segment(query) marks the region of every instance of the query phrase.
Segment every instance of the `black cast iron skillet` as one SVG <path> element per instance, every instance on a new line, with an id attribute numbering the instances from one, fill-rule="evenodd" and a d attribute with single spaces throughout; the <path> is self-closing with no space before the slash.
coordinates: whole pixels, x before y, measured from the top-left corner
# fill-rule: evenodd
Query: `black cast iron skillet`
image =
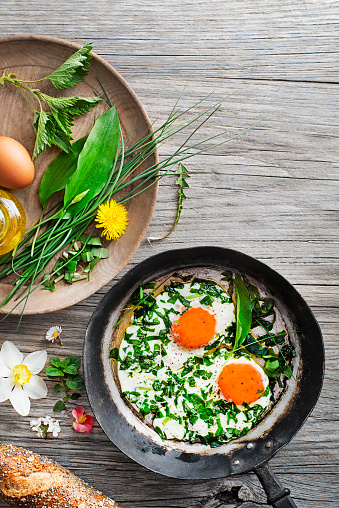
<path id="1" fill-rule="evenodd" d="M 254 470 L 268 495 L 268 503 L 277 508 L 290 508 L 296 506 L 290 497 L 288 489 L 283 489 L 268 468 L 267 461 L 282 447 L 287 444 L 300 428 L 315 405 L 321 391 L 324 367 L 324 352 L 321 331 L 309 307 L 294 287 L 275 271 L 255 259 L 236 251 L 215 247 L 199 247 L 163 252 L 144 261 L 128 272 L 102 299 L 92 317 L 87 330 L 83 356 L 85 381 L 90 403 L 97 420 L 111 441 L 127 455 L 147 468 L 167 476 L 185 479 L 216 478 Z M 211 448 L 204 445 L 178 442 L 168 440 L 163 442 L 157 433 L 137 416 L 121 397 L 109 356 L 112 333 L 124 306 L 140 284 L 156 280 L 172 272 L 193 267 L 206 267 L 222 271 L 229 270 L 246 275 L 260 287 L 270 292 L 289 330 L 299 333 L 291 333 L 291 339 L 295 346 L 297 355 L 293 363 L 293 375 L 279 400 L 261 422 L 240 439 L 233 440 L 217 448 Z"/>

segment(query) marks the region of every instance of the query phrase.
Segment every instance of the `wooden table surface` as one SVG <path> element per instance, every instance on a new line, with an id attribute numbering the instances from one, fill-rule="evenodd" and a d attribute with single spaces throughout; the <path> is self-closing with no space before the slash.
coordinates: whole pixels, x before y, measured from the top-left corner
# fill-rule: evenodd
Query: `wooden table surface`
<path id="1" fill-rule="evenodd" d="M 315 409 L 295 438 L 269 462 L 284 486 L 289 486 L 298 508 L 339 508 L 338 339 L 339 296 L 338 223 L 339 197 L 338 91 L 339 75 L 338 54 L 339 2 L 330 0 L 194 0 L 123 0 L 59 0 L 46 3 L 39 0 L 1 0 L 0 5 L 0 35 L 33 34 L 60 37 L 81 44 L 92 42 L 94 51 L 108 61 L 127 80 L 142 102 L 151 120 L 164 120 L 189 79 L 182 103 L 184 107 L 214 91 L 209 103 L 233 93 L 223 106 L 224 113 L 211 120 L 202 133 L 206 137 L 226 129 L 232 136 L 264 117 L 260 125 L 230 143 L 191 159 L 187 166 L 191 172 L 206 171 L 192 175 L 179 226 L 166 240 L 150 243 L 145 238 L 130 263 L 116 279 L 86 300 L 69 308 L 52 313 L 25 317 L 19 329 L 15 315 L 0 323 L 0 343 L 10 339 L 25 353 L 43 348 L 51 355 L 81 354 L 85 331 L 92 313 L 104 294 L 130 268 L 153 254 L 174 248 L 204 245 L 223 246 L 244 252 L 264 262 L 287 278 L 308 302 L 322 329 L 326 351 L 326 372 L 322 394 Z M 266 498 L 254 474 L 222 479 L 187 481 L 160 476 L 133 462 L 112 445 L 96 423 L 92 434 L 82 435 L 71 429 L 70 410 L 59 414 L 62 431 L 58 440 L 41 440 L 30 430 L 30 418 L 51 414 L 57 395 L 53 393 L 51 381 L 48 398 L 33 402 L 29 417 L 20 417 L 7 402 L 0 404 L 1 439 L 51 457 L 127 508 L 173 507 L 206 508 L 266 506 Z M 176 216 L 176 190 L 173 178 L 161 181 L 157 205 L 146 236 L 159 236 L 167 231 Z M 62 325 L 64 346 L 46 343 L 44 336 L 49 326 Z M 180 142 L 180 138 L 160 148 L 160 155 L 170 154 Z M 84 390 L 80 402 L 89 410 L 89 404 Z"/>

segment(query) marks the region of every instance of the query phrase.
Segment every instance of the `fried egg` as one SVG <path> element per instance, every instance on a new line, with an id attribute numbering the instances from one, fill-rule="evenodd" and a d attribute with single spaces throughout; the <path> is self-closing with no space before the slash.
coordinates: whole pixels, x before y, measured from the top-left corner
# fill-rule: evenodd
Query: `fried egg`
<path id="1" fill-rule="evenodd" d="M 118 377 L 123 394 L 138 413 L 150 423 L 163 439 L 173 439 L 212 444 L 215 440 L 219 444 L 244 434 L 255 424 L 269 405 L 271 395 L 268 379 L 262 367 L 250 355 L 231 354 L 235 330 L 235 309 L 231 298 L 221 286 L 211 281 L 196 279 L 187 283 L 171 281 L 157 296 L 151 295 L 134 311 L 130 325 L 126 328 L 119 348 Z"/>

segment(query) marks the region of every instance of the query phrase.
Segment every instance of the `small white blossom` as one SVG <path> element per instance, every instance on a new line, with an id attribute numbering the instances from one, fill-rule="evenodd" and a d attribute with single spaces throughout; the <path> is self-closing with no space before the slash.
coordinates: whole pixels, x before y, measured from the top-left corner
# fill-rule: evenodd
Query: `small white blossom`
<path id="1" fill-rule="evenodd" d="M 61 340 L 59 338 L 62 332 L 62 330 L 61 326 L 52 326 L 47 332 L 45 337 L 46 339 L 47 340 L 52 342 L 52 343 L 57 339 Z M 61 341 L 60 340 L 61 345 L 63 345 Z"/>
<path id="2" fill-rule="evenodd" d="M 49 438 L 48 434 L 52 433 L 52 435 L 55 439 L 61 431 L 60 426 L 60 421 L 47 415 L 46 417 L 41 417 L 36 420 L 31 420 L 30 425 L 33 431 L 35 431 L 38 433 L 38 437 L 42 437 Z"/>

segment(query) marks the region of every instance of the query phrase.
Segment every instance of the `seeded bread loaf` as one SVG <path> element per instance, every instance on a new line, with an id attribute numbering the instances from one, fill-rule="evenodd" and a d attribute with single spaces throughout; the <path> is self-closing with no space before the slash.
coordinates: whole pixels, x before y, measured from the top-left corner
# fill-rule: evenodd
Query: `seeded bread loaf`
<path id="1" fill-rule="evenodd" d="M 27 450 L 0 442 L 0 499 L 14 506 L 30 508 L 119 508 L 116 503 L 89 486 L 69 471 L 50 460 Z"/>

